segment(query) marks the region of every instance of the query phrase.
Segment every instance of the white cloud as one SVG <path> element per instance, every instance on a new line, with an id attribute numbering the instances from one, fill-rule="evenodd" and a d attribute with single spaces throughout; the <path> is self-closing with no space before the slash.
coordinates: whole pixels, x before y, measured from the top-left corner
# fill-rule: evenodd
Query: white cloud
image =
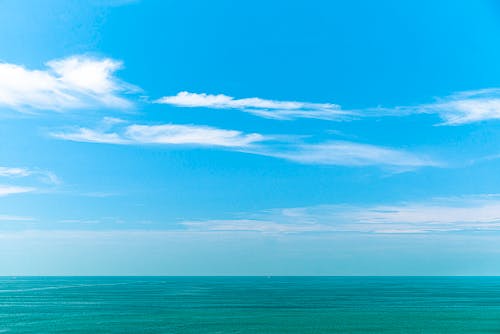
<path id="1" fill-rule="evenodd" d="M 375 117 L 388 116 L 406 116 L 416 114 L 436 114 L 444 121 L 438 125 L 456 126 L 489 120 L 500 119 L 500 88 L 493 88 L 487 89 L 459 92 L 446 97 L 437 99 L 436 102 L 412 106 L 400 106 L 392 108 L 386 108 L 380 107 L 361 110 L 356 114 L 359 116 Z"/>
<path id="2" fill-rule="evenodd" d="M 188 229 L 195 231 L 248 231 L 270 233 L 354 232 L 367 233 L 417 233 L 475 231 L 500 231 L 500 196 L 477 196 L 458 198 L 438 198 L 423 202 L 407 203 L 388 205 L 358 206 L 340 205 L 325 205 L 295 208 L 275 209 L 252 214 L 246 214 L 244 219 L 211 220 L 201 221 L 186 221 L 181 224 Z"/>
<path id="3" fill-rule="evenodd" d="M 421 106 L 417 108 L 420 112 L 431 113 L 437 113 L 444 121 L 444 125 L 459 125 L 493 119 L 500 119 L 500 89 L 485 89 L 483 90 L 471 91 L 458 93 L 435 103 Z"/>
<path id="4" fill-rule="evenodd" d="M 33 110 L 31 109 L 62 111 L 73 109 L 97 107 L 128 108 L 133 104 L 119 95 L 135 89 L 130 85 L 122 82 L 113 76 L 114 72 L 121 68 L 121 62 L 107 58 L 100 59 L 83 56 L 74 56 L 64 59 L 49 61 L 45 70 L 31 70 L 19 65 L 7 63 L 0 63 L 0 106 L 18 110 Z"/>
<path id="5" fill-rule="evenodd" d="M 344 141 L 335 141 L 313 144 L 303 144 L 291 145 L 287 147 L 280 146 L 276 147 L 262 147 L 253 153 L 261 154 L 305 164 L 337 165 L 348 166 L 368 166 L 372 165 L 397 167 L 403 169 L 410 169 L 427 166 L 437 167 L 443 165 L 442 164 L 427 157 L 418 155 L 400 150 L 378 146 Z"/>
<path id="6" fill-rule="evenodd" d="M 0 177 L 20 178 L 24 178 L 32 176 L 45 183 L 52 184 L 57 184 L 61 183 L 61 182 L 57 175 L 53 172 L 44 170 L 36 169 L 31 169 L 20 167 L 8 167 L 0 166 Z"/>
<path id="7" fill-rule="evenodd" d="M 16 222 L 29 221 L 33 221 L 34 219 L 35 218 L 29 217 L 20 216 L 6 215 L 0 215 L 0 222 Z"/>
<path id="8" fill-rule="evenodd" d="M 218 232 L 222 231 L 233 232 L 251 232 L 274 233 L 289 233 L 312 232 L 317 232 L 324 231 L 324 227 L 316 224 L 298 223 L 282 223 L 264 220 L 240 219 L 234 219 L 232 220 L 219 220 L 197 221 L 186 221 L 181 224 L 191 231 L 205 231 Z"/>
<path id="9" fill-rule="evenodd" d="M 342 110 L 339 105 L 327 103 L 317 103 L 290 101 L 285 101 L 269 100 L 256 97 L 252 98 L 235 99 L 233 97 L 221 94 L 216 95 L 201 93 L 180 92 L 176 95 L 163 97 L 155 101 L 157 103 L 174 105 L 180 107 L 201 107 L 219 109 L 237 109 L 263 117 L 267 118 L 282 119 L 309 118 L 332 120 L 344 118 L 352 114 L 352 112 Z"/>
<path id="10" fill-rule="evenodd" d="M 72 141 L 129 145 L 189 145 L 222 147 L 246 153 L 267 156 L 305 164 L 355 166 L 377 166 L 386 167 L 395 171 L 404 171 L 426 166 L 440 167 L 444 165 L 424 155 L 418 155 L 401 150 L 371 145 L 342 141 L 307 144 L 293 142 L 278 142 L 278 140 L 291 140 L 287 137 L 267 136 L 256 133 L 244 133 L 239 131 L 222 129 L 207 126 L 166 124 L 160 125 L 125 125 L 123 120 L 105 119 L 100 129 L 79 128 L 74 130 L 55 132 L 51 134 L 55 138 Z"/>
<path id="11" fill-rule="evenodd" d="M 0 165 L 0 177 L 23 177 L 31 175 L 31 171 L 25 168 L 9 167 L 1 167 Z"/>
<path id="12" fill-rule="evenodd" d="M 163 125 L 150 126 L 144 125 L 132 125 L 127 128 L 126 132 L 126 136 L 135 142 L 150 144 L 182 144 L 205 145 L 215 146 L 238 147 L 244 147 L 256 142 L 262 141 L 265 139 L 262 135 L 254 133 L 250 134 L 244 134 L 240 131 L 220 129 L 206 126 L 180 125 L 167 124 Z"/>
<path id="13" fill-rule="evenodd" d="M 8 167 L 0 166 L 0 178 L 18 179 L 23 178 L 23 185 L 5 184 L 0 184 L 0 196 L 5 196 L 32 192 L 37 190 L 43 185 L 41 184 L 57 185 L 61 183 L 60 179 L 52 172 L 43 170 L 18 167 Z M 2 216 L 0 214 L 0 221 L 2 220 Z M 25 186 L 26 183 L 30 186 Z"/>
<path id="14" fill-rule="evenodd" d="M 384 223 L 394 222 L 412 224 L 436 224 L 447 225 L 457 223 L 463 224 L 468 223 L 482 224 L 483 223 L 497 223 L 496 228 L 500 227 L 500 201 L 493 201 L 491 202 L 476 203 L 475 205 L 468 204 L 463 207 L 445 205 L 441 203 L 409 204 L 397 206 L 379 206 L 358 214 L 356 216 L 361 222 Z"/>
<path id="15" fill-rule="evenodd" d="M 56 138 L 74 141 L 116 144 L 143 145 L 147 144 L 170 145 L 191 145 L 210 146 L 233 147 L 245 147 L 257 142 L 265 140 L 265 137 L 256 133 L 245 134 L 239 131 L 221 129 L 207 126 L 166 124 L 160 125 L 139 125 L 135 124 L 126 126 L 117 132 L 104 132 L 85 128 L 81 128 L 70 132 L 60 132 L 51 134 Z"/>
<path id="16" fill-rule="evenodd" d="M 445 121 L 441 125 L 461 125 L 485 120 L 500 119 L 500 88 L 494 88 L 471 91 L 459 92 L 447 97 L 439 99 L 433 103 L 411 106 L 402 106 L 391 108 L 382 107 L 358 109 L 343 109 L 340 105 L 331 103 L 316 103 L 289 101 L 268 100 L 260 98 L 248 98 L 238 99 L 222 94 L 215 95 L 202 93 L 181 92 L 176 95 L 163 97 L 155 101 L 156 103 L 167 104 L 182 107 L 200 107 L 218 109 L 238 109 L 261 117 L 279 119 L 313 118 L 327 120 L 339 120 L 368 117 L 397 116 L 406 116 L 414 114 L 436 114 Z"/>
<path id="17" fill-rule="evenodd" d="M 36 188 L 19 186 L 7 185 L 1 185 L 0 183 L 0 196 L 5 196 L 9 195 L 25 193 L 34 191 L 35 189 Z"/>
<path id="18" fill-rule="evenodd" d="M 497 196 L 477 196 L 473 197 L 436 199 L 430 201 L 418 203 L 405 203 L 397 205 L 380 205 L 351 212 L 351 218 L 361 224 L 370 224 L 376 227 L 382 231 L 397 231 L 404 228 L 418 230 L 426 232 L 477 230 L 500 230 L 500 198 Z"/>
<path id="19" fill-rule="evenodd" d="M 78 142 L 106 143 L 109 144 L 129 144 L 130 142 L 123 138 L 117 133 L 107 133 L 96 130 L 85 128 L 80 128 L 70 132 L 62 132 L 52 133 L 51 135 L 56 138 L 66 140 Z"/>

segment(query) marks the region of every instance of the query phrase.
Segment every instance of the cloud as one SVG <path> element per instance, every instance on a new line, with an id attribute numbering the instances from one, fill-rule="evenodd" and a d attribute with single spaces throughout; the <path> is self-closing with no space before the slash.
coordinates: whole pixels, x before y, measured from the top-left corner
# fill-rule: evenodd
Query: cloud
<path id="1" fill-rule="evenodd" d="M 6 196 L 16 194 L 26 193 L 31 192 L 35 190 L 35 188 L 29 187 L 18 186 L 8 185 L 4 185 L 0 184 L 0 197 L 2 196 Z"/>
<path id="2" fill-rule="evenodd" d="M 128 127 L 126 131 L 126 135 L 135 142 L 158 144 L 187 144 L 206 145 L 236 147 L 242 147 L 247 146 L 255 142 L 264 141 L 264 136 L 255 133 L 249 134 L 244 134 L 239 131 L 220 129 L 206 126 L 178 125 L 168 124 L 164 125 L 149 126 L 145 125 L 133 125 Z"/>
<path id="3" fill-rule="evenodd" d="M 32 221 L 35 219 L 32 217 L 17 216 L 9 215 L 0 215 L 0 222 L 19 222 L 28 221 Z"/>
<path id="4" fill-rule="evenodd" d="M 334 165 L 349 166 L 372 166 L 372 165 L 397 167 L 401 169 L 412 169 L 426 166 L 439 167 L 443 164 L 428 157 L 422 156 L 400 150 L 372 145 L 343 141 L 331 141 L 329 142 L 310 144 L 298 144 L 286 146 L 271 147 L 266 147 L 260 146 L 259 150 L 252 153 L 280 158 L 304 164 Z"/>
<path id="5" fill-rule="evenodd" d="M 155 101 L 156 103 L 173 105 L 180 107 L 200 107 L 218 109 L 236 109 L 253 114 L 261 117 L 278 119 L 313 118 L 329 120 L 336 120 L 353 114 L 351 112 L 341 110 L 339 105 L 327 103 L 317 103 L 290 101 L 285 101 L 269 100 L 256 97 L 252 98 L 235 99 L 233 97 L 221 94 L 216 95 L 201 93 L 180 92 L 176 95 L 163 97 Z"/>
<path id="6" fill-rule="evenodd" d="M 460 125 L 487 120 L 500 119 L 500 88 L 492 88 L 472 91 L 459 92 L 431 103 L 411 106 L 383 107 L 356 109 L 346 109 L 337 104 L 329 103 L 316 103 L 289 101 L 266 100 L 259 97 L 238 99 L 222 94 L 217 95 L 201 93 L 180 92 L 176 95 L 163 97 L 155 101 L 156 103 L 173 105 L 180 107 L 199 107 L 217 109 L 235 109 L 254 114 L 261 117 L 286 120 L 301 118 L 312 118 L 326 120 L 349 120 L 356 118 L 396 116 L 406 116 L 416 114 L 437 114 L 443 121 L 442 125 Z"/>
<path id="7" fill-rule="evenodd" d="M 489 89 L 461 92 L 450 96 L 442 100 L 432 104 L 423 105 L 415 108 L 418 112 L 429 113 L 437 113 L 444 121 L 443 125 L 459 125 L 487 120 L 500 119 L 500 89 L 499 88 Z"/>
<path id="8" fill-rule="evenodd" d="M 189 145 L 210 146 L 233 147 L 245 147 L 257 142 L 265 140 L 265 137 L 256 133 L 245 134 L 239 131 L 221 129 L 207 126 L 166 124 L 160 125 L 144 125 L 132 124 L 119 129 L 118 132 L 105 132 L 84 128 L 80 128 L 74 131 L 52 133 L 53 137 L 61 139 L 82 142 L 106 143 L 111 144 L 146 145 L 150 144 L 163 145 Z"/>
<path id="9" fill-rule="evenodd" d="M 434 114 L 439 116 L 444 121 L 437 125 L 455 126 L 484 121 L 491 120 L 500 119 L 500 88 L 492 88 L 486 89 L 458 92 L 446 97 L 436 99 L 436 101 L 431 103 L 412 106 L 399 106 L 392 108 L 385 108 L 381 107 L 375 108 L 368 108 L 363 110 L 359 110 L 357 114 L 359 116 L 363 115 L 369 117 L 398 116 L 405 116 L 419 114 Z"/>
<path id="10" fill-rule="evenodd" d="M 81 55 L 73 56 L 47 62 L 45 69 L 28 69 L 18 64 L 0 63 L 0 106 L 20 111 L 41 110 L 63 111 L 86 108 L 129 108 L 134 104 L 123 96 L 127 93 L 136 92 L 138 88 L 120 80 L 113 74 L 122 67 L 122 62 L 109 58 L 98 58 Z M 228 109 L 239 110 L 266 118 L 286 120 L 301 118 L 310 118 L 326 120 L 342 120 L 368 117 L 405 116 L 413 114 L 437 114 L 443 121 L 442 125 L 460 125 L 487 120 L 500 119 L 500 88 L 493 88 L 471 91 L 459 92 L 431 103 L 412 106 L 399 106 L 391 108 L 379 107 L 375 108 L 353 109 L 342 108 L 339 104 L 273 100 L 256 97 L 239 99 L 223 94 L 192 93 L 184 91 L 172 96 L 165 96 L 153 102 L 181 107 L 198 107 L 216 109 Z"/>
<path id="11" fill-rule="evenodd" d="M 138 88 L 120 80 L 113 74 L 122 67 L 122 62 L 109 58 L 98 58 L 81 55 L 74 56 L 47 62 L 45 69 L 28 69 L 18 64 L 0 63 L 0 106 L 20 111 L 41 110 L 62 111 L 87 108 L 130 108 L 134 103 L 124 97 L 125 93 L 137 92 Z M 257 97 L 239 99 L 223 94 L 192 93 L 184 91 L 172 96 L 165 96 L 153 102 L 181 107 L 198 107 L 216 109 L 228 109 L 239 110 L 266 118 L 286 120 L 301 118 L 310 118 L 326 120 L 342 120 L 367 117 L 404 116 L 415 114 L 437 114 L 443 121 L 442 125 L 460 125 L 487 120 L 500 119 L 500 88 L 493 88 L 471 91 L 459 92 L 431 103 L 412 106 L 385 107 L 357 109 L 346 109 L 337 104 L 271 100 Z"/>
<path id="12" fill-rule="evenodd" d="M 0 176 L 5 177 L 23 177 L 31 175 L 31 171 L 25 168 L 1 167 L 0 165 Z"/>
<path id="13" fill-rule="evenodd" d="M 66 140 L 78 142 L 104 143 L 111 144 L 129 144 L 132 143 L 123 138 L 119 134 L 115 133 L 106 133 L 96 130 L 85 128 L 80 128 L 76 130 L 69 132 L 60 132 L 52 133 L 51 135 L 56 138 Z"/>
<path id="14" fill-rule="evenodd" d="M 430 201 L 418 203 L 405 203 L 397 205 L 381 205 L 354 211 L 351 214 L 352 219 L 362 224 L 370 224 L 379 228 L 383 232 L 396 232 L 400 229 L 411 229 L 418 230 L 422 232 L 493 230 L 500 230 L 500 197 L 496 195 L 490 196 L 475 196 L 452 198 L 438 198 Z"/>
<path id="15" fill-rule="evenodd" d="M 245 214 L 246 218 L 240 219 L 193 221 L 187 221 L 180 223 L 189 230 L 196 231 L 239 231 L 271 233 L 302 233 L 325 232 L 393 233 L 434 233 L 472 231 L 500 231 L 500 195 L 489 195 L 487 196 L 473 196 L 458 198 L 436 198 L 428 201 L 387 205 L 359 206 L 341 205 L 324 205 L 294 208 L 274 209 L 252 214 Z"/>
<path id="16" fill-rule="evenodd" d="M 134 87 L 117 79 L 112 74 L 123 66 L 121 62 L 108 58 L 99 59 L 79 55 L 57 60 L 53 60 L 46 63 L 47 68 L 43 70 L 31 70 L 19 65 L 7 63 L 0 63 L 0 106 L 22 111 L 29 110 L 46 110 L 63 111 L 73 109 L 100 107 L 121 108 L 131 107 L 132 103 L 119 95 L 135 90 Z"/>
<path id="17" fill-rule="evenodd" d="M 106 118 L 98 129 L 80 128 L 50 133 L 53 137 L 64 140 L 83 142 L 128 145 L 187 145 L 221 147 L 245 153 L 267 156 L 304 164 L 350 166 L 374 166 L 387 167 L 395 171 L 405 171 L 427 166 L 432 167 L 443 167 L 443 164 L 426 156 L 391 148 L 345 141 L 334 141 L 309 144 L 299 143 L 287 137 L 271 136 L 254 133 L 245 133 L 235 130 L 229 130 L 197 125 L 180 125 L 174 124 L 152 125 L 126 124 L 124 120 Z"/>
<path id="18" fill-rule="evenodd" d="M 32 169 L 20 167 L 10 167 L 0 166 L 0 177 L 19 178 L 26 178 L 31 176 L 35 177 L 40 181 L 50 184 L 60 184 L 61 182 L 57 175 L 53 172 L 44 170 L 36 169 Z"/>
<path id="19" fill-rule="evenodd" d="M 29 186 L 8 184 L 0 184 L 0 196 L 6 196 L 10 195 L 34 192 L 43 184 L 57 185 L 61 183 L 60 179 L 52 172 L 43 170 L 23 168 L 21 167 L 10 167 L 0 166 L 0 178 L 6 178 L 10 180 L 23 178 L 24 183 L 29 183 Z M 2 217 L 0 214 L 0 221 Z"/>
<path id="20" fill-rule="evenodd" d="M 486 201 L 473 204 L 467 203 L 463 206 L 448 205 L 441 203 L 408 204 L 397 206 L 381 206 L 372 208 L 364 212 L 359 212 L 356 216 L 360 222 L 381 223 L 389 223 L 393 222 L 411 224 L 416 224 L 445 225 L 452 229 L 459 228 L 463 228 L 465 224 L 475 224 L 475 226 L 484 226 L 481 224 L 490 224 L 494 223 L 495 228 L 500 228 L 500 201 Z M 451 224 L 461 224 L 456 226 L 448 226 Z"/>
<path id="21" fill-rule="evenodd" d="M 323 227 L 319 225 L 300 223 L 289 223 L 285 224 L 271 221 L 246 219 L 234 219 L 232 220 L 219 220 L 197 221 L 188 221 L 182 222 L 182 225 L 191 231 L 223 232 L 221 231 L 230 232 L 252 232 L 275 233 L 288 233 L 311 232 L 317 232 L 324 231 Z"/>

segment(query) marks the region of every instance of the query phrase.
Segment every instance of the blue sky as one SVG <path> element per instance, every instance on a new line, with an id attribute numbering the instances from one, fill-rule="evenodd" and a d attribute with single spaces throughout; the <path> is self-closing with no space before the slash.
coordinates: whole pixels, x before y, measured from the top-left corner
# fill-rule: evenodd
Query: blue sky
<path id="1" fill-rule="evenodd" d="M 123 1 L 116 0 L 24 2 L 7 0 L 0 2 L 0 129 L 0 275 L 356 275 L 499 275 L 500 237 L 500 65 L 500 6 L 493 1 L 350 1 L 254 1 L 247 3 L 228 1 Z"/>

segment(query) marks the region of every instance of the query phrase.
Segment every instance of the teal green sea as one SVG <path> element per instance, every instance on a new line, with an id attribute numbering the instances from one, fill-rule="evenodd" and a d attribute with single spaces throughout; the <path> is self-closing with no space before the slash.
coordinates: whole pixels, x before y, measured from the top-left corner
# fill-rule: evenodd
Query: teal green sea
<path id="1" fill-rule="evenodd" d="M 500 333 L 500 278 L 494 277 L 153 277 L 2 277 L 0 281 L 0 333 Z"/>

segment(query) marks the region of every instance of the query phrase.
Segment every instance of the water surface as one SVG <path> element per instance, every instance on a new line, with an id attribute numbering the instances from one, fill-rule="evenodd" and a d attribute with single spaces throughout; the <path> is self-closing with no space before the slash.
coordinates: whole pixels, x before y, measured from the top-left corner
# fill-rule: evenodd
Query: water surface
<path id="1" fill-rule="evenodd" d="M 500 278 L 495 277 L 231 277 L 4 277 L 0 279 L 0 333 L 500 333 Z"/>

